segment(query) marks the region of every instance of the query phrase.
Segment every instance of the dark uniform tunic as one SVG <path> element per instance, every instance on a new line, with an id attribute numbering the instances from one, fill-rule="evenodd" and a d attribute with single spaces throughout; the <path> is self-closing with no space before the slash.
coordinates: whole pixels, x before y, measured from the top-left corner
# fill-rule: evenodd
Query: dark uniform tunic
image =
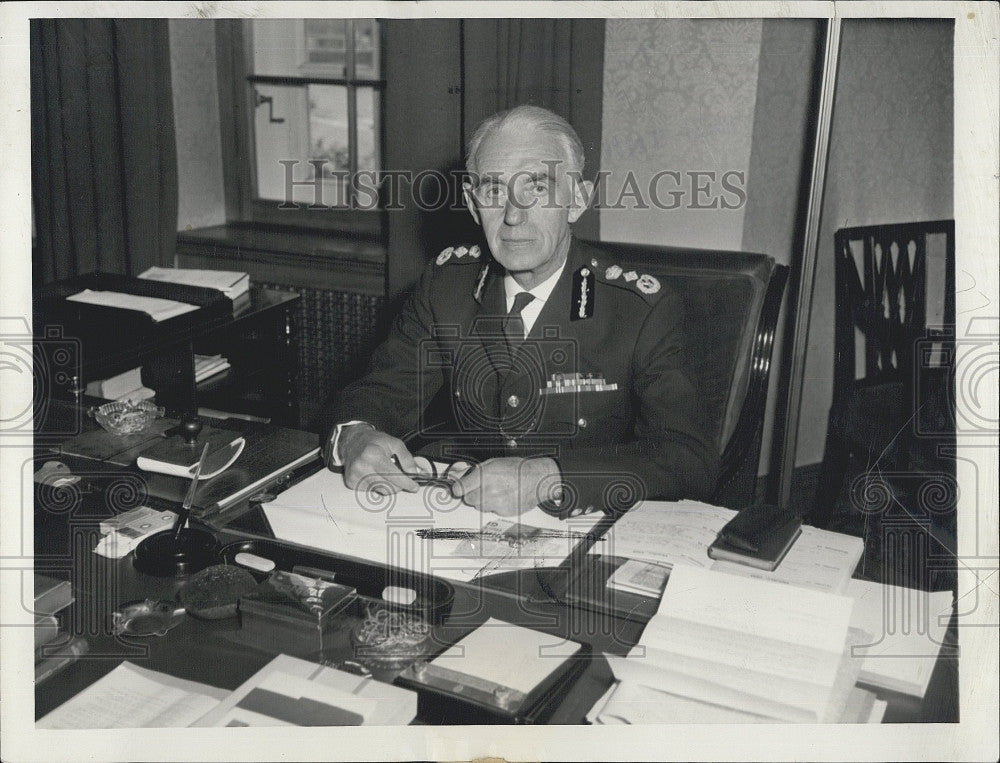
<path id="1" fill-rule="evenodd" d="M 654 276 L 623 269 L 581 242 L 573 241 L 565 267 L 525 341 L 508 341 L 503 332 L 506 303 L 502 269 L 480 246 L 447 248 L 428 266 L 394 324 L 388 339 L 375 351 L 367 375 L 342 391 L 335 421 L 362 420 L 406 441 L 412 451 L 450 459 L 480 460 L 498 456 L 551 456 L 560 464 L 564 496 L 558 508 L 563 515 L 599 510 L 623 510 L 642 498 L 672 499 L 709 497 L 715 485 L 719 457 L 703 417 L 696 392 L 681 367 L 682 300 Z"/>

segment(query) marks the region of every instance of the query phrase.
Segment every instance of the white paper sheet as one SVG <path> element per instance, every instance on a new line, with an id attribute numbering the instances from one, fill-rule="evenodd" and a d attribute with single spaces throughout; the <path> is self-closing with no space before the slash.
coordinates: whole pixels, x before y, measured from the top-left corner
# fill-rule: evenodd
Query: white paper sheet
<path id="1" fill-rule="evenodd" d="M 549 538 L 515 547 L 493 543 L 471 543 L 466 540 L 420 539 L 417 530 L 465 529 L 474 532 L 488 530 L 489 523 L 503 520 L 495 514 L 481 512 L 454 498 L 445 488 L 428 486 L 415 493 L 400 493 L 384 496 L 347 489 L 339 473 L 322 470 L 290 488 L 262 507 L 277 538 L 378 563 L 467 582 L 478 575 L 508 570 L 557 565 L 565 559 L 580 541 L 578 537 Z M 588 533 L 597 522 L 600 514 L 562 521 L 536 508 L 508 520 L 531 527 L 570 533 Z"/>
<path id="2" fill-rule="evenodd" d="M 618 520 L 605 536 L 605 541 L 591 548 L 589 553 L 615 556 L 658 563 L 668 567 L 677 564 L 699 567 L 831 593 L 843 593 L 863 550 L 863 544 L 860 538 L 806 526 L 776 570 L 768 571 L 730 562 L 712 560 L 706 553 L 721 529 L 738 513 L 732 510 L 695 501 L 664 502 L 660 501 L 647 501 L 635 507 Z"/>
<path id="3" fill-rule="evenodd" d="M 853 599 L 802 589 L 787 589 L 770 583 L 684 565 L 675 565 L 656 616 L 650 621 L 640 641 L 626 659 L 609 660 L 619 680 L 636 682 L 680 696 L 786 720 L 822 720 L 836 688 L 849 690 L 854 678 L 839 680 Z"/>
<path id="4" fill-rule="evenodd" d="M 846 592 L 856 601 L 851 625 L 867 632 L 872 638 L 853 649 L 852 656 L 863 659 L 860 681 L 920 697 L 924 696 L 939 653 L 953 605 L 953 596 L 950 591 L 926 592 L 852 579 Z"/>
<path id="5" fill-rule="evenodd" d="M 136 666 L 126 661 L 38 721 L 35 727 L 46 729 L 82 729 L 160 727 L 186 727 L 218 705 L 229 692 L 210 686 L 180 679 Z"/>
<path id="6" fill-rule="evenodd" d="M 68 300 L 97 305 L 134 310 L 147 313 L 156 323 L 198 309 L 199 306 L 172 300 L 108 291 L 99 291 L 86 289 L 78 293 L 65 298 Z"/>
<path id="7" fill-rule="evenodd" d="M 593 547 L 589 552 L 661 563 L 668 566 L 677 563 L 709 568 L 714 562 L 707 555 L 708 546 L 714 541 L 722 527 L 736 515 L 736 511 L 695 501 L 664 502 L 660 501 L 646 501 L 634 507 L 617 521 L 605 536 L 606 541 Z"/>

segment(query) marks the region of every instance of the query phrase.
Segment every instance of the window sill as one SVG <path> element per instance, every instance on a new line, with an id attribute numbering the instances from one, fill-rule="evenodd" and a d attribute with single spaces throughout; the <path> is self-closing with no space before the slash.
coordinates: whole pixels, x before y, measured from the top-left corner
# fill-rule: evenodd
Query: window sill
<path id="1" fill-rule="evenodd" d="M 177 265 L 183 267 L 209 267 L 247 271 L 253 281 L 285 283 L 289 285 L 342 290 L 377 295 L 385 294 L 386 247 L 380 242 L 343 234 L 323 233 L 299 228 L 251 223 L 230 223 L 177 232 Z"/>

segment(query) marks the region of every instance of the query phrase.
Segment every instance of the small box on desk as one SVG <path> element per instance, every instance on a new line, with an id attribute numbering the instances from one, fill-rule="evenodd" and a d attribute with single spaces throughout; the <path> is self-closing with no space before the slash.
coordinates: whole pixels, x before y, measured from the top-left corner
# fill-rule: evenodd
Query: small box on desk
<path id="1" fill-rule="evenodd" d="M 323 651 L 323 635 L 333 624 L 336 617 L 351 605 L 357 597 L 356 588 L 292 572 L 277 571 L 240 600 L 241 641 L 270 651 L 277 650 L 288 654 L 305 655 Z"/>

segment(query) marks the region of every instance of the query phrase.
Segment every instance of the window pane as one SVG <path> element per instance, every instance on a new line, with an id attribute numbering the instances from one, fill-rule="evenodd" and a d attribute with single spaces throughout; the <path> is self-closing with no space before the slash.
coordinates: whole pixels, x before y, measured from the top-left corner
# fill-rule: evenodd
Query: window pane
<path id="1" fill-rule="evenodd" d="M 340 78 L 346 77 L 348 26 L 352 22 L 342 19 L 269 19 L 252 21 L 252 49 L 250 53 L 250 72 L 256 75 Z M 380 67 L 378 45 L 378 25 L 375 19 L 359 19 L 355 21 L 356 78 L 378 78 Z"/>
<path id="2" fill-rule="evenodd" d="M 378 172 L 380 168 L 380 160 L 378 135 L 380 135 L 380 93 L 373 88 L 359 87 L 356 92 L 357 102 L 357 123 L 358 167 L 359 171 L 368 170 Z"/>
<path id="3" fill-rule="evenodd" d="M 362 79 L 379 79 L 380 73 L 378 23 L 375 19 L 358 19 L 354 21 L 355 27 L 355 77 Z"/>
<path id="4" fill-rule="evenodd" d="M 263 103 L 256 109 L 255 128 L 258 197 L 263 199 L 311 204 L 338 205 L 346 203 L 341 182 L 333 172 L 348 169 L 347 107 L 346 88 L 341 86 L 286 86 L 256 85 L 259 98 L 273 98 L 274 116 L 285 121 L 279 123 L 271 121 L 268 103 Z M 291 194 L 288 193 L 286 175 L 288 171 L 282 161 L 293 161 Z M 321 160 L 321 177 L 316 185 L 316 165 L 310 164 L 310 160 Z"/>

